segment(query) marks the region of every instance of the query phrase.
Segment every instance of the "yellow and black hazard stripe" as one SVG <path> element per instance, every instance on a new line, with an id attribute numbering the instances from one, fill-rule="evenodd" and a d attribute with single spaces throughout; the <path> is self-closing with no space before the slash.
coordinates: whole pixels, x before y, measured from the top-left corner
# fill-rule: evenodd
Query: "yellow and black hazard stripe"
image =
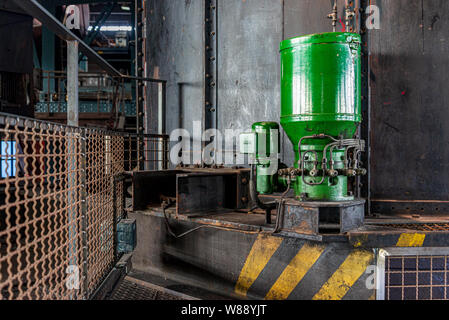
<path id="1" fill-rule="evenodd" d="M 349 234 L 349 241 L 354 248 L 374 248 L 397 247 L 449 247 L 449 232 L 355 232 Z"/>
<path id="2" fill-rule="evenodd" d="M 259 234 L 255 240 L 243 266 L 235 286 L 235 292 L 242 296 L 270 299 L 310 299 L 323 300 L 356 299 L 370 299 L 373 295 L 373 289 L 369 289 L 366 284 L 369 274 L 366 273 L 368 266 L 373 263 L 374 255 L 372 250 L 359 249 L 351 248 L 345 244 L 333 243 L 326 244 L 308 241 L 303 241 L 298 247 L 298 242 L 287 238 L 276 237 L 271 235 Z"/>

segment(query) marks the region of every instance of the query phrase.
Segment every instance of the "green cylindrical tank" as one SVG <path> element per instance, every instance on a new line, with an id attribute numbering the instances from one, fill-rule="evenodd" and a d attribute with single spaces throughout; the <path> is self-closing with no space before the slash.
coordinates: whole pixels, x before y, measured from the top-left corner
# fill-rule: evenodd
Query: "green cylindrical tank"
<path id="1" fill-rule="evenodd" d="M 352 33 L 333 32 L 302 36 L 283 41 L 280 46 L 281 60 L 281 124 L 293 145 L 296 156 L 296 168 L 299 160 L 298 143 L 302 137 L 324 134 L 341 139 L 350 139 L 354 137 L 358 126 L 361 121 L 361 70 L 360 47 L 361 39 L 360 35 Z M 296 179 L 294 187 L 297 195 L 306 194 L 308 199 L 321 200 L 349 200 L 353 198 L 347 195 L 347 176 L 340 176 L 333 178 L 327 176 L 321 185 L 312 185 L 304 184 L 301 178 Z M 320 162 L 323 156 L 323 147 L 332 140 L 328 139 L 307 139 L 302 142 L 301 153 L 314 149 L 315 153 L 309 152 L 305 168 L 312 169 L 314 160 Z M 343 164 L 344 149 L 334 149 L 332 153 L 336 169 L 342 168 Z M 305 177 L 306 181 L 311 182 L 321 181 L 320 177 Z M 327 157 L 329 160 L 330 154 L 328 149 Z"/>
<path id="2" fill-rule="evenodd" d="M 256 134 L 256 151 L 255 155 L 257 171 L 257 183 L 256 181 L 257 191 L 261 194 L 269 194 L 273 193 L 276 187 L 276 182 L 275 178 L 277 170 L 277 165 L 279 149 L 279 124 L 275 122 L 257 122 L 252 125 L 252 132 Z"/>

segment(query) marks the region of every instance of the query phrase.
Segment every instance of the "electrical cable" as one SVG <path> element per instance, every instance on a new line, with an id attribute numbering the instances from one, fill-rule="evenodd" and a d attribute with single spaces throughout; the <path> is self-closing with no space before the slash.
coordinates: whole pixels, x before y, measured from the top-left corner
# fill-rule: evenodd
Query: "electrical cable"
<path id="1" fill-rule="evenodd" d="M 163 202 L 161 207 L 164 215 L 164 219 L 167 230 L 170 235 L 177 239 L 183 238 L 184 237 L 194 232 L 204 228 L 217 229 L 221 229 L 219 230 L 226 229 L 226 228 L 208 225 L 202 225 L 198 227 L 196 227 L 178 235 L 173 231 L 171 227 L 169 222 L 169 218 L 167 216 L 166 209 L 170 207 L 175 204 L 175 202 L 171 203 L 169 203 Z"/>

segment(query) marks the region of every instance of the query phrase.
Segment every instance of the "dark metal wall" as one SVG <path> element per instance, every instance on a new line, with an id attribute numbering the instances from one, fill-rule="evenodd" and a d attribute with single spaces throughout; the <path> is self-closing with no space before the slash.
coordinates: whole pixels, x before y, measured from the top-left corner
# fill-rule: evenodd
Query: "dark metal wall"
<path id="1" fill-rule="evenodd" d="M 0 38 L 3 44 L 0 48 L 0 71 L 19 73 L 32 73 L 33 67 L 33 49 L 32 45 L 33 41 L 32 36 L 32 19 L 30 16 L 12 12 L 0 10 Z"/>
<path id="2" fill-rule="evenodd" d="M 449 3 L 444 0 L 371 0 L 370 4 L 380 7 L 380 30 L 369 30 L 371 61 L 371 123 L 371 180 L 370 187 L 375 211 L 443 211 L 449 209 L 449 192 L 449 125 L 449 114 L 446 107 L 449 97 L 448 84 L 449 19 Z M 331 24 L 327 16 L 331 10 L 332 0 L 218 0 L 218 26 L 217 85 L 218 91 L 217 116 L 219 129 L 233 128 L 246 129 L 255 121 L 268 120 L 279 121 L 279 43 L 282 39 L 312 33 L 331 31 Z M 203 30 L 204 0 L 179 0 L 155 1 L 151 3 L 151 21 L 149 28 L 150 74 L 154 75 L 158 68 L 160 77 L 168 79 L 168 131 L 181 126 L 190 130 L 192 120 L 200 120 L 204 110 L 204 35 Z M 284 135 L 282 142 L 282 158 L 287 165 L 293 165 L 293 155 L 290 142 Z M 339 0 L 339 19 L 344 17 L 344 0 Z M 339 20 L 336 31 L 343 30 Z M 426 200 L 413 203 L 409 200 Z"/>
<path id="3" fill-rule="evenodd" d="M 173 129 L 182 127 L 192 132 L 192 121 L 201 121 L 204 101 L 204 62 L 203 57 L 204 53 L 203 14 L 203 0 L 170 0 L 164 1 L 152 0 L 147 3 L 147 50 L 148 76 L 168 80 L 167 89 L 167 132 L 170 133 Z M 149 109 L 151 122 L 150 127 L 157 128 L 157 94 L 152 92 Z"/>
<path id="4" fill-rule="evenodd" d="M 219 1 L 218 9 L 218 126 L 220 130 L 231 129 L 239 129 L 248 130 L 255 121 L 279 121 L 280 111 L 280 73 L 279 44 L 282 40 L 283 16 L 282 1 L 264 0 L 249 0 L 245 1 Z"/>
<path id="5" fill-rule="evenodd" d="M 372 146 L 371 175 L 372 179 L 371 190 L 373 200 L 380 199 L 413 200 L 449 200 L 449 113 L 448 109 L 449 95 L 449 2 L 442 0 L 378 0 L 377 4 L 381 10 L 381 29 L 371 31 L 371 81 L 372 99 L 371 128 Z M 429 209 L 435 211 L 441 204 L 436 202 Z M 406 205 L 411 209 L 415 206 L 422 207 L 422 201 L 415 205 Z"/>
<path id="6" fill-rule="evenodd" d="M 217 125 L 224 135 L 224 129 L 249 129 L 252 123 L 258 121 L 279 121 L 280 107 L 280 69 L 279 44 L 283 39 L 309 33 L 331 31 L 331 25 L 327 17 L 331 10 L 331 0 L 243 0 L 217 0 L 216 5 L 217 26 L 216 35 L 218 44 L 216 57 L 217 69 Z M 168 79 L 168 98 L 167 129 L 168 133 L 179 127 L 183 127 L 192 132 L 192 121 L 201 121 L 206 107 L 206 99 L 204 95 L 205 51 L 205 36 L 203 30 L 205 0 L 171 0 L 163 1 L 153 0 L 149 2 L 147 27 L 148 45 L 147 53 L 149 61 L 148 68 L 148 75 Z M 288 166 L 293 164 L 294 156 L 291 144 L 284 133 L 280 144 L 282 159 Z M 151 92 L 149 112 L 156 115 L 156 92 Z M 150 117 L 150 127 L 156 128 L 156 117 Z M 342 16 L 344 0 L 339 0 L 340 8 L 340 16 Z M 342 29 L 340 24 L 336 30 Z"/>

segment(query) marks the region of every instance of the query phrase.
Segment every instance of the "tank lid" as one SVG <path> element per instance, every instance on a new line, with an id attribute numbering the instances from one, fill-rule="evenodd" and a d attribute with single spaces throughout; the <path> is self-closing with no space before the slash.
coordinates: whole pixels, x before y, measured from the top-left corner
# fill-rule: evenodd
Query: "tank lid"
<path id="1" fill-rule="evenodd" d="M 264 122 L 259 122 L 253 123 L 252 128 L 254 130 L 262 130 L 275 129 L 279 129 L 279 124 L 276 122 L 272 122 L 262 121 Z"/>
<path id="2" fill-rule="evenodd" d="M 333 43 L 361 43 L 361 37 L 358 33 L 340 32 L 330 32 L 326 33 L 323 33 L 306 35 L 287 39 L 281 42 L 280 47 L 280 51 L 300 45 L 305 44 Z"/>

